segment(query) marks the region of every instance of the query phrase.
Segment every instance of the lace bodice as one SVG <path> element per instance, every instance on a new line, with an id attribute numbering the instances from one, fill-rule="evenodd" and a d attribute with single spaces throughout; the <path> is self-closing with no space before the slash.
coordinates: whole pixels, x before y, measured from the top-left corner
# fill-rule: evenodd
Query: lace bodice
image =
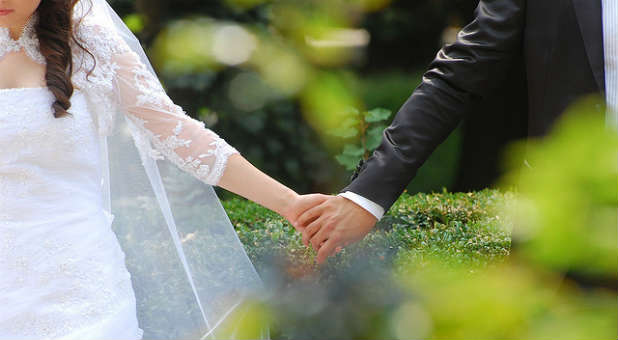
<path id="1" fill-rule="evenodd" d="M 101 195 L 99 184 L 102 176 L 97 135 L 92 119 L 89 115 L 83 93 L 78 91 L 72 100 L 73 108 L 73 117 L 54 118 L 51 106 L 54 99 L 52 94 L 45 88 L 26 88 L 22 89 L 0 89 L 0 144 L 3 148 L 0 152 L 0 224 L 9 221 L 22 221 L 27 217 L 35 204 L 38 210 L 60 213 L 70 213 L 75 208 L 63 204 L 63 197 L 68 193 L 79 195 L 81 199 L 97 206 L 101 206 Z"/>
<path id="2" fill-rule="evenodd" d="M 141 337 L 135 316 L 135 302 L 129 274 L 124 265 L 124 255 L 110 227 L 112 217 L 104 210 L 101 190 L 102 164 L 99 155 L 99 137 L 84 95 L 79 89 L 72 97 L 72 115 L 56 119 L 51 108 L 54 98 L 48 88 L 0 89 L 0 200 L 0 339 L 58 339 L 83 329 L 93 333 L 82 338 L 97 337 L 93 325 L 108 321 L 125 325 L 123 338 L 136 339 Z"/>
<path id="3" fill-rule="evenodd" d="M 182 169 L 188 172 L 207 184 L 216 185 L 222 176 L 229 156 L 238 152 L 215 133 L 205 127 L 203 123 L 190 117 L 168 97 L 159 80 L 121 38 L 100 27 L 85 20 L 75 30 L 79 41 L 92 55 L 85 52 L 74 43 L 73 54 L 74 71 L 71 79 L 75 87 L 82 90 L 86 97 L 91 111 L 96 117 L 95 121 L 99 135 L 108 135 L 111 131 L 118 112 L 125 115 L 134 125 L 138 131 L 135 141 L 143 157 L 158 159 L 166 158 Z M 38 63 L 44 64 L 45 60 L 41 55 L 38 48 L 39 44 L 34 29 L 34 24 L 38 18 L 33 16 L 17 41 L 12 39 L 7 28 L 0 28 L 0 60 L 9 53 L 24 50 L 28 56 Z"/>

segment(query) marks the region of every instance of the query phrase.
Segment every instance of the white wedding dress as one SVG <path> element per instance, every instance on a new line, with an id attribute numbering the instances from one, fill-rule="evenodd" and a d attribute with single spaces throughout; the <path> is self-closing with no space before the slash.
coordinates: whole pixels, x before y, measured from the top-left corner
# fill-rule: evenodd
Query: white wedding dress
<path id="1" fill-rule="evenodd" d="M 72 98 L 72 119 L 55 119 L 50 108 L 54 98 L 46 88 L 0 90 L 0 211 L 0 339 L 55 339 L 65 337 L 75 339 L 140 339 L 142 335 L 136 320 L 135 300 L 129 274 L 124 265 L 124 255 L 110 226 L 111 220 L 102 208 L 101 183 L 101 165 L 99 161 L 96 131 L 82 94 L 78 92 Z"/>
<path id="2" fill-rule="evenodd" d="M 111 118 L 98 113 L 117 105 L 149 140 L 153 147 L 153 157 L 165 158 L 203 182 L 214 185 L 219 181 L 229 156 L 237 152 L 200 122 L 192 119 L 169 99 L 158 81 L 134 53 L 120 40 L 99 27 L 84 24 L 77 33 L 85 46 L 96 58 L 96 66 L 90 77 L 86 76 L 93 62 L 89 56 L 74 45 L 73 54 L 75 66 L 72 79 L 76 89 L 71 99 L 70 117 L 54 118 L 52 108 L 54 96 L 45 88 L 0 89 L 0 339 L 115 339 L 120 340 L 141 339 L 143 334 L 136 317 L 136 300 L 129 273 L 125 265 L 125 255 L 111 227 L 113 216 L 105 210 L 101 184 L 103 173 L 99 134 L 111 125 Z M 45 63 L 38 49 L 38 42 L 33 28 L 34 16 L 18 41 L 11 39 L 6 28 L 0 28 L 0 61 L 11 53 L 21 53 L 40 63 Z M 120 93 L 119 98 L 109 98 L 110 93 Z"/>

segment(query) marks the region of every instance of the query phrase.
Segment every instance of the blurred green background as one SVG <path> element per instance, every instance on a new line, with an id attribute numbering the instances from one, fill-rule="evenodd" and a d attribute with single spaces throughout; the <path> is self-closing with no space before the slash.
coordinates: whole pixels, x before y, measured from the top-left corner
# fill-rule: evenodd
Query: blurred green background
<path id="1" fill-rule="evenodd" d="M 324 133 L 339 122 L 338 117 L 350 108 L 364 110 L 379 107 L 396 112 L 420 82 L 422 74 L 441 46 L 455 39 L 457 30 L 472 18 L 478 0 L 426 0 L 404 1 L 375 0 L 290 1 L 244 0 L 110 0 L 111 4 L 141 40 L 172 99 L 190 115 L 204 121 L 259 168 L 299 192 L 336 192 L 346 185 L 351 173 L 335 161 L 334 156 L 341 151 L 342 142 Z M 499 155 L 501 147 L 519 133 L 510 124 L 495 124 L 495 104 L 491 112 L 484 113 L 482 107 L 437 150 L 408 188 L 409 193 L 440 191 L 444 188 L 454 191 L 477 190 L 491 185 L 499 175 Z M 488 125 L 492 125 L 480 135 L 477 131 Z M 475 126 L 476 130 L 470 131 L 465 126 Z"/>

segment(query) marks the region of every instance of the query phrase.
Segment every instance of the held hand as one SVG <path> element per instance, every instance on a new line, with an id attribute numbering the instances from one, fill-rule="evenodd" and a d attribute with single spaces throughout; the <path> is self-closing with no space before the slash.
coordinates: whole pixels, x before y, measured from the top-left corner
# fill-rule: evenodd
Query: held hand
<path id="1" fill-rule="evenodd" d="M 306 195 L 296 195 L 291 201 L 284 211 L 280 214 L 289 221 L 299 232 L 303 232 L 304 228 L 300 229 L 296 221 L 302 214 L 308 210 L 321 204 L 331 197 L 331 196 L 319 194 L 310 194 Z"/>
<path id="2" fill-rule="evenodd" d="M 318 251 L 316 260 L 320 264 L 342 247 L 362 240 L 377 223 L 377 218 L 355 203 L 341 196 L 334 196 L 315 207 L 304 212 L 298 219 L 296 228 L 300 230 L 304 229 L 303 234 L 303 243 L 308 247 L 310 242 L 314 249 Z"/>

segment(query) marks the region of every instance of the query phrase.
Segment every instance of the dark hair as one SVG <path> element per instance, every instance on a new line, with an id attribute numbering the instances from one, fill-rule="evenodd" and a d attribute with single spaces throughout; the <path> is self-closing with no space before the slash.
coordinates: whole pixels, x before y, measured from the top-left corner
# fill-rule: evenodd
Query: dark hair
<path id="1" fill-rule="evenodd" d="M 89 53 L 78 41 L 73 31 L 73 9 L 79 0 L 42 0 L 37 10 L 38 17 L 38 21 L 35 26 L 35 30 L 39 41 L 40 51 L 46 60 L 46 71 L 45 78 L 47 86 L 56 99 L 52 106 L 54 111 L 54 117 L 59 118 L 69 114 L 67 110 L 71 107 L 70 99 L 73 93 L 74 89 L 71 79 L 73 71 L 73 63 L 71 49 L 71 40 L 80 48 Z"/>

